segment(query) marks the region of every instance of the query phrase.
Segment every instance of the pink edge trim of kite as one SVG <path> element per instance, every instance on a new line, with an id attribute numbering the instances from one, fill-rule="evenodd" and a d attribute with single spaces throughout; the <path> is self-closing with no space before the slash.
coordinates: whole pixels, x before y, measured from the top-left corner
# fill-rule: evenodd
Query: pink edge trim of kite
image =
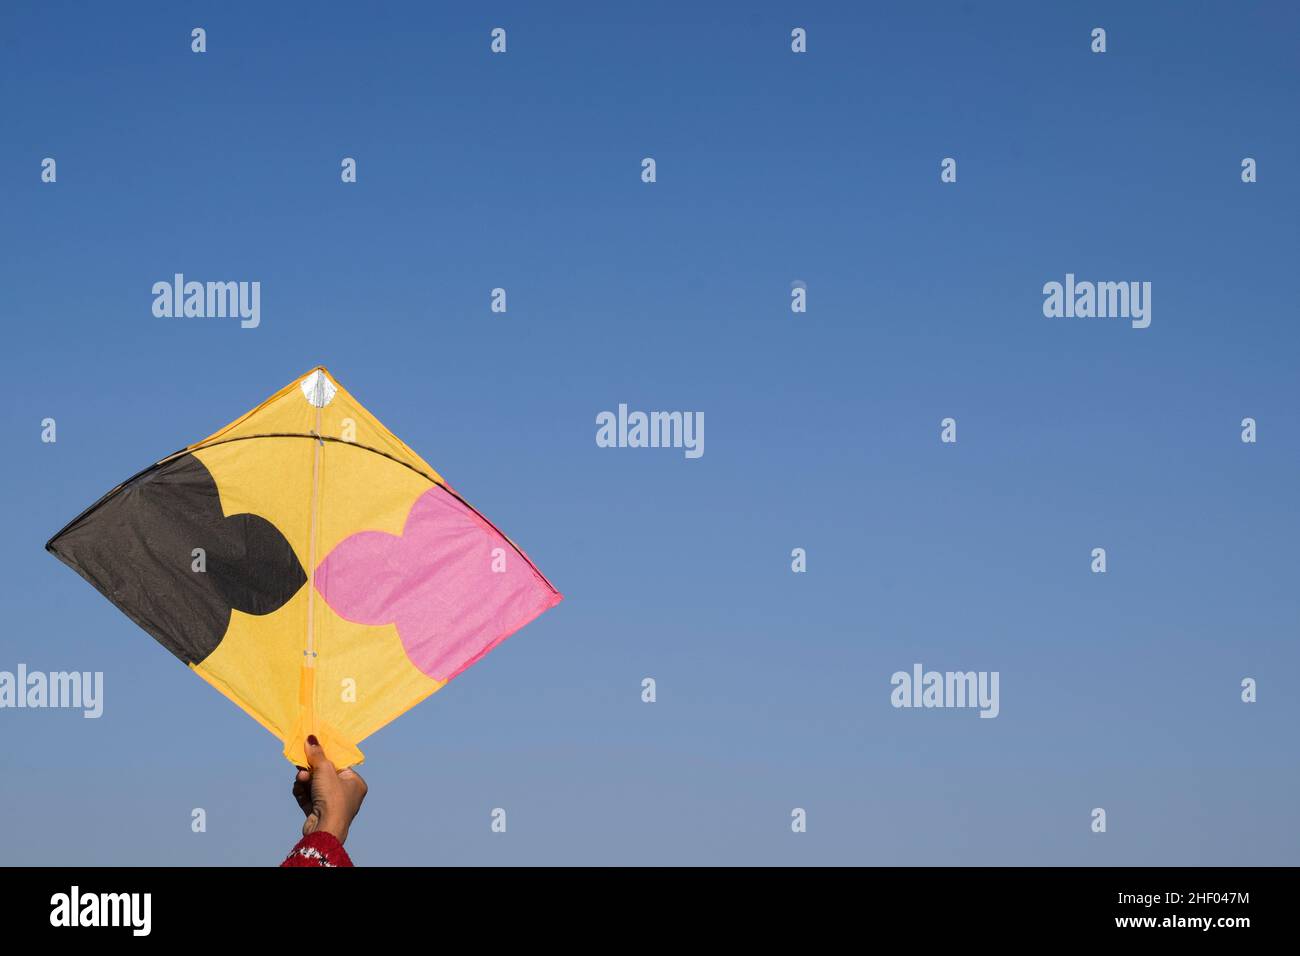
<path id="1" fill-rule="evenodd" d="M 482 648 L 479 652 L 465 662 L 448 676 L 443 685 L 449 684 L 453 680 L 461 673 L 473 665 L 502 642 L 535 620 L 547 611 L 559 604 L 563 599 L 563 595 L 552 587 L 552 593 L 545 604 L 533 615 L 522 622 L 515 628 L 501 635 Z"/>

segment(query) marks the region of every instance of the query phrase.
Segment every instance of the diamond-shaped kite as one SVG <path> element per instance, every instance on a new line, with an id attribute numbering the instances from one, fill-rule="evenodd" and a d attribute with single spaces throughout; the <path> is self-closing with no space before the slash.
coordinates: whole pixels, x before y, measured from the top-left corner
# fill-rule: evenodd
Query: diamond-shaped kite
<path id="1" fill-rule="evenodd" d="M 223 429 L 151 466 L 112 490 L 60 531 L 45 545 L 155 639 L 282 740 L 287 759 L 305 767 L 304 739 L 313 732 L 337 767 L 362 762 L 357 743 L 440 688 L 511 634 L 563 599 L 526 556 L 319 366 Z"/>

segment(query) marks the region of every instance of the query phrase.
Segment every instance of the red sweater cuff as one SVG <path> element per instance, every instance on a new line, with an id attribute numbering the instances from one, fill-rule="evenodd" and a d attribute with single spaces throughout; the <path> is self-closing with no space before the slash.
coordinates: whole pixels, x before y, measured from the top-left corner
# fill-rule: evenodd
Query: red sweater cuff
<path id="1" fill-rule="evenodd" d="M 337 838 L 326 831 L 316 831 L 300 840 L 282 863 L 281 867 L 352 867 L 353 863 Z"/>

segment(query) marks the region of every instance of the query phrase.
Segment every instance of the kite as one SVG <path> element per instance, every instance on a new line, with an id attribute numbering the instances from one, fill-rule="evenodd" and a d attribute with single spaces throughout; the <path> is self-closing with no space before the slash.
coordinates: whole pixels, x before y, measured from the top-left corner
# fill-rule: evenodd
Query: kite
<path id="1" fill-rule="evenodd" d="M 113 489 L 56 534 L 45 548 L 78 573 L 158 642 L 282 741 L 286 759 L 306 767 L 305 737 L 313 733 L 337 766 L 361 763 L 358 743 L 439 689 L 513 633 L 563 599 L 522 550 L 455 492 L 438 473 L 367 411 L 319 366 L 229 425 L 152 465 Z"/>

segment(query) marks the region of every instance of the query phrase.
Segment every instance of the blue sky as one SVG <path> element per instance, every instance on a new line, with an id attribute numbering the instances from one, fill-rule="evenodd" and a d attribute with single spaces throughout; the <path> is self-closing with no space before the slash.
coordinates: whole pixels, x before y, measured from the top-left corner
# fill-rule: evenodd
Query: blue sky
<path id="1" fill-rule="evenodd" d="M 300 821 L 279 744 L 41 549 L 50 534 L 122 478 L 224 424 L 319 363 L 533 557 L 567 600 L 363 746 L 371 793 L 347 845 L 359 863 L 1295 864 L 1296 745 L 1298 464 L 1295 292 L 1298 12 L 1286 4 L 724 4 L 398 5 L 134 4 L 127 8 L 52 3 L 0 9 L 0 264 L 6 337 L 0 360 L 9 531 L 0 538 L 0 669 L 104 671 L 106 712 L 0 710 L 0 862 L 269 864 L 288 850 Z M 912 667 L 1001 672 L 1001 715 L 890 707 L 890 674 Z M 153 317 L 151 286 L 174 275 L 262 283 L 261 324 Z M 618 407 L 704 412 L 707 453 L 596 447 L 595 415 Z M 1044 318 L 1042 286 L 1070 272 L 1085 280 L 1152 282 L 1152 322 Z M 808 284 L 808 313 L 790 313 L 793 281 Z M 808 54 L 790 53 L 792 27 L 808 29 Z M 1089 832 L 1090 809 L 1107 808 L 1108 833 Z M 357 158 L 358 183 L 339 182 L 342 157 Z M 939 442 L 940 419 L 958 420 L 958 443 Z M 494 26 L 509 31 L 505 56 L 488 51 Z M 1108 573 L 1089 573 L 1092 548 L 1107 548 Z M 492 807 L 508 810 L 508 833 L 489 832 Z M 808 833 L 790 833 L 791 808 L 808 810 Z M 508 290 L 507 314 L 488 311 L 493 287 Z M 192 27 L 207 28 L 208 53 L 190 52 Z M 1258 703 L 1238 699 L 1245 676 L 1259 680 Z M 942 158 L 958 160 L 958 182 L 939 182 Z M 58 420 L 58 443 L 40 442 L 42 418 Z M 207 810 L 208 833 L 190 832 L 191 808 Z M 808 550 L 808 573 L 790 572 L 793 547 Z M 1240 182 L 1245 156 L 1258 160 L 1259 182 Z M 58 182 L 40 182 L 42 158 L 57 159 Z M 1245 416 L 1259 422 L 1255 445 L 1239 440 Z M 1105 55 L 1088 49 L 1096 26 L 1108 30 Z M 657 160 L 657 183 L 640 182 L 644 156 Z M 658 702 L 640 702 L 645 676 L 657 679 Z"/>

